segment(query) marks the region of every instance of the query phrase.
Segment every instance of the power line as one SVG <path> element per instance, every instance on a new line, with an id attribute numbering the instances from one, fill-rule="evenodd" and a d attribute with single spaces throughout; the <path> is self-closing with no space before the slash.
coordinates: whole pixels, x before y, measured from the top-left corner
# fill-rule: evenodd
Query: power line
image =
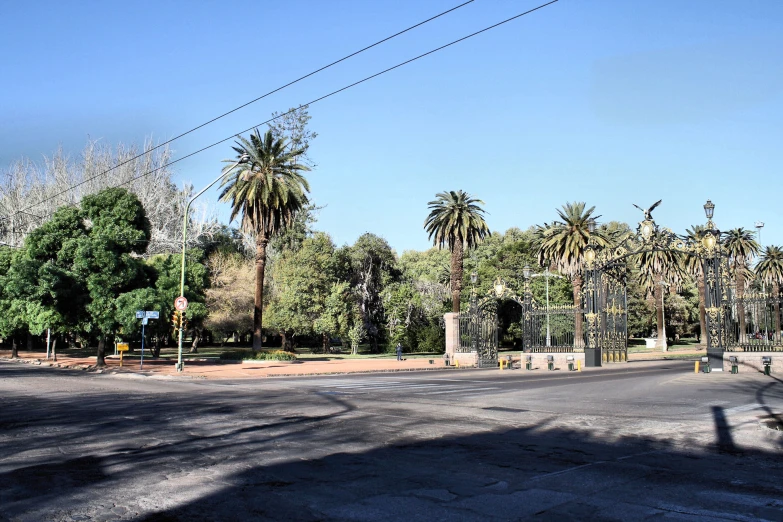
<path id="1" fill-rule="evenodd" d="M 558 2 L 560 0 L 553 0 L 516 15 L 436 48 L 369 76 L 301 105 L 296 108 L 276 116 L 204 147 L 154 169 L 150 170 L 114 186 L 119 187 L 126 185 L 144 177 L 230 140 L 242 134 L 292 113 L 302 107 L 311 105 L 394 70 L 413 62 L 493 29 Z M 25 209 L 26 210 L 59 196 L 78 186 L 78 184 L 59 193 L 49 197 Z M 51 215 L 51 212 L 45 215 Z"/>
<path id="2" fill-rule="evenodd" d="M 207 121 L 135 156 L 120 163 L 92 177 L 82 181 L 57 194 L 28 207 L 23 210 L 27 210 L 41 204 L 102 176 L 116 169 L 177 140 L 218 120 L 284 89 L 340 63 L 403 34 L 465 6 L 476 0 L 469 0 L 465 2 L 409 27 L 339 59 L 294 80 Z M 9 216 L 0 220 L 7 220 Z M 15 213 L 23 213 L 23 211 L 18 211 Z"/>

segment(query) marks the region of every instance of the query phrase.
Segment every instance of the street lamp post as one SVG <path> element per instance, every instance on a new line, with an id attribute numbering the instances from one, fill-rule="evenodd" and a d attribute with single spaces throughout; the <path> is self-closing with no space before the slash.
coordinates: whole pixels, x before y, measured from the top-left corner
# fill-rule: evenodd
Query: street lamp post
<path id="1" fill-rule="evenodd" d="M 546 346 L 551 347 L 550 323 L 549 304 L 549 281 L 550 277 L 563 278 L 561 275 L 550 272 L 546 266 L 544 273 L 532 273 L 530 268 L 527 264 L 523 270 L 523 275 L 526 279 L 538 277 L 545 277 L 546 313 Z"/>
<path id="2" fill-rule="evenodd" d="M 182 250 L 180 288 L 179 296 L 184 296 L 184 290 L 186 258 L 186 239 L 188 220 L 188 214 L 192 203 L 199 197 L 216 183 L 222 179 L 235 168 L 240 164 L 249 162 L 249 154 L 242 154 L 239 160 L 229 168 L 224 170 L 219 176 L 200 191 L 192 198 L 188 202 L 185 208 L 183 219 Z M 178 342 L 178 361 L 176 367 L 177 372 L 182 372 L 184 368 L 182 357 L 183 329 L 181 324 L 179 329 Z"/>

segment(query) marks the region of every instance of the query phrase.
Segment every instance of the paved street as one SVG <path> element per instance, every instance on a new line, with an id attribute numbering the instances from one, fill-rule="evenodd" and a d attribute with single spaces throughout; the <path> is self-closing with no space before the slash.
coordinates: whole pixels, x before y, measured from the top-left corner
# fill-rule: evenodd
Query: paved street
<path id="1" fill-rule="evenodd" d="M 532 518 L 555 520 L 640 520 L 666 518 L 686 520 L 783 520 L 783 433 L 765 427 L 783 421 L 783 379 L 751 372 L 694 374 L 692 362 L 667 361 L 624 364 L 581 372 L 457 370 L 285 378 L 215 380 L 97 374 L 0 362 L 0 520 L 514 520 Z"/>

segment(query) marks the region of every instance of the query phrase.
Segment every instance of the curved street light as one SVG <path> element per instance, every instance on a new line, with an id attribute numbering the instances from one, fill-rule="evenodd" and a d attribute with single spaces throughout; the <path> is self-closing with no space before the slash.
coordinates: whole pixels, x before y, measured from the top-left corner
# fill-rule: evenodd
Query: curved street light
<path id="1" fill-rule="evenodd" d="M 229 168 L 224 170 L 220 175 L 189 200 L 185 208 L 183 219 L 182 246 L 180 289 L 179 296 L 184 298 L 185 267 L 186 265 L 186 239 L 189 209 L 194 201 L 215 184 L 227 175 L 240 164 L 248 163 L 250 159 L 249 155 L 245 153 L 241 155 L 239 160 Z M 184 368 L 182 357 L 183 329 L 180 326 L 178 338 L 178 361 L 176 365 L 177 372 L 182 372 Z"/>

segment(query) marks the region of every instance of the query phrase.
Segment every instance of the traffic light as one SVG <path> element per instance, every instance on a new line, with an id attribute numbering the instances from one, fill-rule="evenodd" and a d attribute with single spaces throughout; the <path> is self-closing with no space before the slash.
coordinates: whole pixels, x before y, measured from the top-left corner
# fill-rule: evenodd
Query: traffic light
<path id="1" fill-rule="evenodd" d="M 181 313 L 180 311 L 181 317 L 181 328 L 184 330 L 188 329 L 187 328 L 188 321 L 186 316 L 186 312 L 182 311 Z"/>
<path id="2" fill-rule="evenodd" d="M 179 328 L 179 313 L 180 312 L 176 311 L 172 314 L 171 323 L 172 326 L 175 331 Z"/>

